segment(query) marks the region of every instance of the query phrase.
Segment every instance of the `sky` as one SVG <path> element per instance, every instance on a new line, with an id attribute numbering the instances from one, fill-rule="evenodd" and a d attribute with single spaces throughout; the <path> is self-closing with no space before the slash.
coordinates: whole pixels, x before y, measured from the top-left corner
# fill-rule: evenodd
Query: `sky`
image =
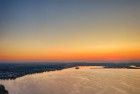
<path id="1" fill-rule="evenodd" d="M 113 61 L 124 60 L 140 60 L 140 0 L 0 0 L 0 61 L 14 61 L 18 60 L 21 61 L 25 60 L 30 61 L 35 61 L 39 60 L 42 61 L 84 61 L 109 60 Z"/>

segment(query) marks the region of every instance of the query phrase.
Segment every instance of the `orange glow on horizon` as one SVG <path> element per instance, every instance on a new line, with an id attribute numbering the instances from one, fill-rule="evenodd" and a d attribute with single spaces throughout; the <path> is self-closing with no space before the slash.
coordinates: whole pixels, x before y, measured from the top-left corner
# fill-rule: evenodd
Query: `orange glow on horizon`
<path id="1" fill-rule="evenodd" d="M 52 3 L 51 0 L 42 0 L 46 2 L 37 2 L 27 2 L 28 0 L 23 1 L 23 3 L 15 3 L 11 0 L 11 2 L 1 2 L 5 4 L 2 7 L 2 16 L 0 16 L 0 61 L 43 61 L 77 61 L 75 62 L 82 61 L 100 61 L 105 60 L 116 61 L 120 60 L 124 61 L 131 60 L 140 60 L 140 6 L 140 0 L 131 0 L 131 2 L 126 0 L 114 0 L 111 2 L 106 2 L 103 0 L 76 0 L 78 1 L 72 0 L 61 0 L 63 2 L 58 2 L 59 0 L 54 0 Z"/>
<path id="2" fill-rule="evenodd" d="M 140 60 L 140 51 L 132 51 L 126 52 L 128 51 L 123 51 L 119 52 L 120 51 L 116 52 L 107 52 L 109 53 L 105 52 L 89 52 L 73 53 L 56 53 L 40 54 L 42 53 L 38 54 L 37 53 L 35 54 L 20 54 L 8 55 L 8 54 L 6 55 L 0 54 L 0 60 L 39 60 L 54 61 L 72 61 L 77 60 L 81 61 L 79 60 L 87 61 L 94 60 L 92 61 L 97 60 L 115 60 L 113 61 L 118 60 Z"/>

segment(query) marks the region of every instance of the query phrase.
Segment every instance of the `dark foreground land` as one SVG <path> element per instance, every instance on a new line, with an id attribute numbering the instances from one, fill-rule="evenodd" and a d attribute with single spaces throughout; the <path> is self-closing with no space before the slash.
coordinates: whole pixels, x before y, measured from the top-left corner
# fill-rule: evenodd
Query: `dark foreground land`
<path id="1" fill-rule="evenodd" d="M 0 94 L 10 94 L 8 92 L 3 85 L 0 84 Z"/>
<path id="2" fill-rule="evenodd" d="M 75 67 L 80 66 L 103 66 L 105 68 L 120 68 L 135 69 L 140 69 L 140 63 L 41 63 L 35 64 L 31 63 L 33 64 L 29 63 L 31 64 L 27 63 L 17 64 L 4 63 L 0 63 L 0 79 L 6 80 L 7 79 L 15 79 L 22 76 L 29 74 L 38 73 L 51 71 L 60 70 L 67 68 Z"/>

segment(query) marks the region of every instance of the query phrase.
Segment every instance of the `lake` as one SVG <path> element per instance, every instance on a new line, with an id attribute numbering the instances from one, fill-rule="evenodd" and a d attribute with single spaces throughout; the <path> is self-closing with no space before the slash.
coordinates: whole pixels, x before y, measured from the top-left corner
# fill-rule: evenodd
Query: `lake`
<path id="1" fill-rule="evenodd" d="M 88 67 L 80 67 L 80 69 L 71 68 L 58 71 L 54 71 L 41 73 L 36 74 L 28 75 L 18 78 L 15 80 L 0 80 L 0 84 L 3 84 L 9 92 L 11 94 L 140 94 L 140 70 L 138 69 L 105 69 L 101 67 L 91 66 Z"/>

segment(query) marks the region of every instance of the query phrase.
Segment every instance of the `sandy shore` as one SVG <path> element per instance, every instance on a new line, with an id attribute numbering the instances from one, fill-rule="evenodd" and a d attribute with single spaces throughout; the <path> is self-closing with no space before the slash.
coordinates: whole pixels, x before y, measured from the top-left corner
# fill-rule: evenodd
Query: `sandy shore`
<path id="1" fill-rule="evenodd" d="M 17 80 L 0 81 L 0 83 L 5 85 L 6 89 L 11 93 L 9 94 L 140 94 L 140 70 L 138 69 L 105 69 L 101 67 L 92 66 L 90 67 L 80 67 L 80 69 L 71 68 L 58 71 L 46 72 L 38 74 L 29 75 L 19 78 L 15 79 Z"/>

